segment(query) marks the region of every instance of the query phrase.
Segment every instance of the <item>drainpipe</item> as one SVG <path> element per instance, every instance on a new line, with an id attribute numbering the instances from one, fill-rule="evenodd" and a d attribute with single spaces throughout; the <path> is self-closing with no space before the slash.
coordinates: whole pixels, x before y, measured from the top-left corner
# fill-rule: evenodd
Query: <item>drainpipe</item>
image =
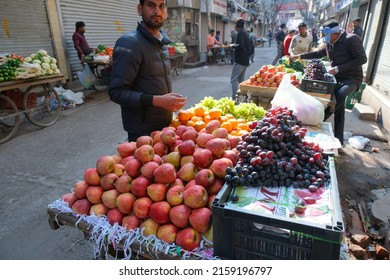
<path id="1" fill-rule="evenodd" d="M 367 84 L 372 85 L 373 68 L 378 62 L 380 58 L 378 52 L 378 46 L 382 38 L 385 38 L 385 29 L 384 22 L 385 24 L 386 11 L 388 10 L 389 0 L 383 0 L 383 2 L 381 10 L 379 16 L 378 25 L 378 29 L 376 33 L 375 31 L 375 35 L 373 43 L 374 48 L 371 48 L 370 55 L 369 53 L 368 58 L 369 58 L 366 72 L 366 79 L 365 79 Z M 370 1 L 369 9 L 368 14 L 372 9 L 372 1 Z M 368 20 L 367 20 L 365 26 L 366 29 L 367 25 Z"/>

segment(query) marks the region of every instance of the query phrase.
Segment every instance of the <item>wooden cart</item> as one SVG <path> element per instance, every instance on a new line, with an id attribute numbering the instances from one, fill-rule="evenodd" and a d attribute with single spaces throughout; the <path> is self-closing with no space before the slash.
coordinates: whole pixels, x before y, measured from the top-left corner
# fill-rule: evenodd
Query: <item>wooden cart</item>
<path id="1" fill-rule="evenodd" d="M 60 81 L 64 78 L 62 74 L 56 75 L 10 81 L 0 83 L 0 144 L 10 140 L 15 134 L 21 122 L 21 115 L 25 115 L 30 122 L 40 127 L 45 127 L 54 124 L 58 119 L 62 110 L 62 105 L 60 97 L 51 85 Z"/>

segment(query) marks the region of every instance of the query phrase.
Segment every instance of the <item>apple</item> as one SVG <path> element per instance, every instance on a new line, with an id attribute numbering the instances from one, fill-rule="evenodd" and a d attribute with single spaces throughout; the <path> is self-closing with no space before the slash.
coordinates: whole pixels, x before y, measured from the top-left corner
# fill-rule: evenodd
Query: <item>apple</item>
<path id="1" fill-rule="evenodd" d="M 165 159 L 162 160 L 165 161 L 163 162 L 172 164 L 175 168 L 179 168 L 180 166 L 181 160 L 181 156 L 179 152 L 175 151 L 174 152 L 170 152 L 170 153 L 166 155 Z"/>
<path id="2" fill-rule="evenodd" d="M 86 196 L 89 201 L 93 204 L 97 204 L 102 202 L 102 195 L 104 191 L 104 189 L 100 186 L 89 186 L 89 187 L 86 192 Z"/>
<path id="3" fill-rule="evenodd" d="M 100 176 L 96 168 L 89 168 L 85 170 L 84 175 L 84 180 L 90 185 L 99 185 L 100 181 Z"/>
<path id="4" fill-rule="evenodd" d="M 73 191 L 78 199 L 86 198 L 86 192 L 89 186 L 89 184 L 85 181 L 77 181 L 74 185 L 73 187 Z"/>
<path id="5" fill-rule="evenodd" d="M 157 183 L 169 184 L 175 181 L 176 177 L 176 170 L 174 166 L 170 163 L 164 163 L 162 164 L 154 170 L 153 174 L 154 178 L 154 181 Z"/>
<path id="6" fill-rule="evenodd" d="M 195 250 L 196 248 L 200 246 L 201 238 L 201 236 L 199 232 L 192 228 L 186 228 L 177 232 L 176 239 L 175 241 L 176 245 L 181 246 L 183 249 L 191 251 Z"/>
<path id="7" fill-rule="evenodd" d="M 159 142 L 153 145 L 153 147 L 154 153 L 160 156 L 161 157 L 167 154 L 168 154 L 169 150 L 169 147 L 165 144 L 163 142 Z"/>
<path id="8" fill-rule="evenodd" d="M 153 179 L 153 173 L 160 165 L 157 163 L 153 161 L 152 161 L 145 163 L 141 168 L 141 172 L 142 176 L 143 176 L 149 179 Z"/>
<path id="9" fill-rule="evenodd" d="M 72 206 L 77 199 L 78 199 L 76 195 L 74 195 L 76 194 L 71 192 L 63 195 L 62 196 L 62 200 L 67 203 L 68 203 L 69 207 L 73 207 Z"/>
<path id="10" fill-rule="evenodd" d="M 150 185 L 147 187 L 147 193 L 150 198 L 155 202 L 164 200 L 166 196 L 166 194 L 168 190 L 168 186 L 164 185 L 166 184 L 159 183 L 155 183 Z"/>
<path id="11" fill-rule="evenodd" d="M 148 145 L 142 145 L 141 147 L 137 148 L 137 149 L 134 154 L 135 158 L 139 159 L 142 163 L 145 163 L 153 160 L 154 156 L 154 150 L 152 146 Z"/>
<path id="12" fill-rule="evenodd" d="M 179 229 L 173 224 L 172 223 L 168 223 L 163 225 L 162 225 L 158 228 L 157 235 L 158 238 L 163 241 L 170 244 L 175 242 L 176 238 L 176 235 Z"/>
<path id="13" fill-rule="evenodd" d="M 179 153 L 184 156 L 190 155 L 194 155 L 193 154 L 195 150 L 195 142 L 192 140 L 185 140 L 177 146 Z"/>
<path id="14" fill-rule="evenodd" d="M 159 201 L 151 204 L 149 212 L 149 217 L 151 218 L 158 223 L 163 224 L 170 222 L 169 215 L 171 209 L 171 205 L 166 201 Z"/>
<path id="15" fill-rule="evenodd" d="M 205 207 L 200 207 L 202 208 L 193 209 L 189 217 L 189 222 L 192 227 L 196 230 L 201 233 L 204 233 L 210 228 L 211 224 L 212 216 L 212 212 L 209 208 Z"/>
<path id="16" fill-rule="evenodd" d="M 142 219 L 147 218 L 149 215 L 149 211 L 150 207 L 153 202 L 149 197 L 143 197 L 136 199 L 133 204 L 133 213 L 138 217 Z"/>
<path id="17" fill-rule="evenodd" d="M 137 215 L 131 214 L 130 215 L 124 216 L 122 219 L 122 226 L 126 228 L 128 230 L 134 230 L 139 227 L 140 223 L 141 223 L 141 219 L 136 216 Z"/>
<path id="18" fill-rule="evenodd" d="M 183 181 L 188 182 L 195 178 L 195 176 L 197 172 L 197 168 L 195 164 L 190 162 L 188 163 L 187 163 L 182 166 L 181 167 L 177 173 L 178 178 L 182 179 Z"/>
<path id="19" fill-rule="evenodd" d="M 198 138 L 197 136 L 196 143 L 197 145 L 202 148 L 206 148 L 206 143 L 210 140 L 215 138 L 212 134 L 206 133 L 199 133 Z"/>
<path id="20" fill-rule="evenodd" d="M 159 142 L 161 142 L 161 137 L 160 139 L 161 132 L 160 130 L 156 130 L 150 133 L 150 137 L 153 139 L 153 143 L 155 144 Z"/>
<path id="21" fill-rule="evenodd" d="M 99 174 L 104 176 L 105 175 L 110 173 L 113 171 L 115 163 L 116 163 L 114 158 L 112 156 L 108 155 L 103 155 L 98 159 L 96 164 L 96 168 Z"/>
<path id="22" fill-rule="evenodd" d="M 142 176 L 140 176 L 136 178 L 132 181 L 130 190 L 135 196 L 140 197 L 146 197 L 147 195 L 147 188 L 151 183 L 152 181 L 149 179 L 141 175 Z"/>
<path id="23" fill-rule="evenodd" d="M 168 146 L 172 145 L 175 142 L 176 138 L 176 133 L 173 129 L 162 130 L 160 136 L 161 142 Z"/>
<path id="24" fill-rule="evenodd" d="M 198 136 L 198 132 L 195 130 L 188 130 L 182 134 L 181 140 L 183 141 L 192 140 L 195 144 L 196 142 L 196 140 Z"/>
<path id="25" fill-rule="evenodd" d="M 99 217 L 101 216 L 105 216 L 107 213 L 109 209 L 102 203 L 98 203 L 91 206 L 90 211 L 90 215 L 92 215 L 92 214 Z"/>
<path id="26" fill-rule="evenodd" d="M 153 144 L 153 138 L 147 135 L 143 135 L 143 136 L 138 137 L 136 141 L 136 147 L 139 148 L 144 145 L 153 146 L 154 142 Z"/>
<path id="27" fill-rule="evenodd" d="M 183 193 L 184 204 L 194 209 L 196 208 L 200 208 L 206 206 L 208 201 L 208 194 L 206 190 L 203 186 L 197 185 L 195 185 L 185 190 Z"/>
<path id="28" fill-rule="evenodd" d="M 139 227 L 143 236 L 157 235 L 158 227 L 159 229 L 160 224 L 154 221 L 153 219 L 149 218 L 147 219 L 141 223 Z"/>
<path id="29" fill-rule="evenodd" d="M 118 176 L 118 177 L 122 175 L 124 173 L 125 169 L 124 165 L 119 163 L 117 163 L 114 165 L 114 169 L 112 173 Z"/>
<path id="30" fill-rule="evenodd" d="M 116 222 L 119 226 L 120 225 L 122 224 L 122 220 L 124 216 L 124 214 L 120 212 L 118 208 L 113 208 L 108 210 L 106 215 L 107 217 L 108 222 L 112 225 L 114 225 Z"/>
<path id="31" fill-rule="evenodd" d="M 209 195 L 216 194 L 221 190 L 224 184 L 224 180 L 225 179 L 216 177 L 214 183 L 208 188 L 207 189 L 207 193 L 208 191 Z"/>
<path id="32" fill-rule="evenodd" d="M 238 160 L 238 154 L 233 150 L 225 150 L 222 156 L 222 158 L 227 158 L 231 160 L 233 164 L 233 165 L 237 165 L 236 164 Z"/>
<path id="33" fill-rule="evenodd" d="M 123 174 L 122 176 L 118 178 L 114 184 L 115 188 L 121 193 L 125 193 L 130 192 L 132 181 L 133 181 L 131 176 L 127 175 L 128 174 Z"/>
<path id="34" fill-rule="evenodd" d="M 195 177 L 194 179 L 188 182 L 187 183 L 185 186 L 185 190 L 195 185 L 196 185 Z"/>
<path id="35" fill-rule="evenodd" d="M 212 133 L 212 135 L 216 138 L 221 138 L 228 139 L 228 135 L 229 135 L 228 131 L 224 128 L 222 127 L 218 127 L 220 128 L 216 128 Z"/>
<path id="36" fill-rule="evenodd" d="M 213 245 L 213 225 L 211 222 L 211 225 L 209 229 L 209 230 L 202 234 L 202 236 L 203 240 L 204 240 L 208 243 L 212 245 Z"/>
<path id="37" fill-rule="evenodd" d="M 160 166 L 163 162 L 162 157 L 157 154 L 154 154 L 153 161 L 154 162 L 158 163 Z"/>
<path id="38" fill-rule="evenodd" d="M 228 141 L 229 139 L 231 149 L 236 148 L 238 144 L 241 140 L 241 137 L 240 136 L 232 135 L 229 134 Z"/>
<path id="39" fill-rule="evenodd" d="M 125 170 L 128 175 L 134 178 L 139 176 L 141 172 L 142 162 L 139 160 L 135 158 L 131 158 L 133 159 L 129 159 L 129 161 L 123 166 L 125 166 Z"/>
<path id="40" fill-rule="evenodd" d="M 88 199 L 84 198 L 82 199 L 80 199 L 74 202 L 72 206 L 72 210 L 76 213 L 82 215 L 87 215 L 90 213 L 90 209 L 92 205 L 90 201 Z"/>
<path id="41" fill-rule="evenodd" d="M 183 141 L 180 139 L 179 139 L 175 140 L 175 142 L 170 146 L 169 150 L 170 152 L 177 151 L 178 151 L 178 148 L 177 148 Z"/>
<path id="42" fill-rule="evenodd" d="M 135 158 L 134 155 L 130 155 L 130 156 L 125 157 L 121 159 L 120 164 L 122 164 L 124 167 L 128 161 Z"/>
<path id="43" fill-rule="evenodd" d="M 209 167 L 213 159 L 213 155 L 211 151 L 207 149 L 199 148 L 197 149 L 196 149 L 193 155 L 193 161 L 195 165 L 199 168 L 205 168 Z"/>
<path id="44" fill-rule="evenodd" d="M 181 205 L 177 205 L 171 208 L 169 216 L 170 216 L 170 221 L 175 225 L 180 228 L 184 228 L 188 226 L 189 224 L 189 217 L 191 213 L 191 208 L 186 205 L 182 204 Z"/>
<path id="45" fill-rule="evenodd" d="M 212 209 L 212 202 L 213 204 L 215 197 L 218 195 L 216 194 L 209 194 L 209 196 L 207 206 L 209 209 Z"/>
<path id="46" fill-rule="evenodd" d="M 170 205 L 175 206 L 183 203 L 183 198 L 184 186 L 176 185 L 169 188 L 166 193 L 166 199 Z"/>
<path id="47" fill-rule="evenodd" d="M 227 158 L 221 158 L 213 161 L 209 168 L 217 177 L 221 178 L 225 178 L 226 174 L 226 170 L 228 167 L 232 168 L 233 166 L 233 164 L 231 160 Z"/>
<path id="48" fill-rule="evenodd" d="M 198 171 L 195 176 L 195 183 L 198 185 L 200 185 L 207 189 L 207 188 L 213 184 L 215 180 L 215 176 L 213 172 L 211 170 L 207 169 L 203 169 L 199 171 Z"/>
<path id="49" fill-rule="evenodd" d="M 216 129 L 220 127 L 221 123 L 217 120 L 210 120 L 206 125 L 205 129 L 207 133 L 212 134 L 212 132 Z"/>
<path id="50" fill-rule="evenodd" d="M 115 164 L 120 163 L 120 161 L 121 161 L 123 157 L 117 154 L 112 154 L 114 155 L 111 155 L 115 162 Z"/>
<path id="51" fill-rule="evenodd" d="M 131 193 L 120 193 L 116 199 L 116 205 L 120 212 L 127 214 L 131 212 L 132 210 L 133 204 L 134 202 L 137 198 Z"/>
<path id="52" fill-rule="evenodd" d="M 175 181 L 169 184 L 169 188 L 170 188 L 177 185 L 184 187 L 184 183 L 183 180 L 179 179 L 181 178 L 176 178 Z"/>
<path id="53" fill-rule="evenodd" d="M 116 207 L 116 199 L 120 194 L 116 189 L 112 189 L 112 190 L 105 191 L 102 195 L 102 202 L 107 208 L 112 209 Z"/>
<path id="54" fill-rule="evenodd" d="M 206 149 L 210 150 L 212 153 L 213 154 L 218 157 L 222 156 L 226 149 L 227 149 L 226 144 L 226 143 L 223 139 L 219 138 L 215 138 L 210 140 L 209 140 L 206 145 Z"/>
<path id="55" fill-rule="evenodd" d="M 187 155 L 189 156 L 184 156 L 181 158 L 180 165 L 181 166 L 185 165 L 187 163 L 193 163 L 193 155 Z"/>
<path id="56" fill-rule="evenodd" d="M 115 183 L 119 178 L 116 174 L 112 173 L 110 173 L 108 174 L 103 176 L 100 180 L 100 186 L 106 190 L 110 190 L 115 188 Z"/>
<path id="57" fill-rule="evenodd" d="M 135 142 L 126 142 L 119 144 L 117 147 L 118 154 L 123 158 L 127 157 L 128 156 L 133 155 L 133 154 L 137 147 Z"/>
<path id="58" fill-rule="evenodd" d="M 180 137 L 181 138 L 183 134 L 183 133 L 187 131 L 187 126 L 183 125 L 179 125 L 176 129 L 176 135 Z"/>

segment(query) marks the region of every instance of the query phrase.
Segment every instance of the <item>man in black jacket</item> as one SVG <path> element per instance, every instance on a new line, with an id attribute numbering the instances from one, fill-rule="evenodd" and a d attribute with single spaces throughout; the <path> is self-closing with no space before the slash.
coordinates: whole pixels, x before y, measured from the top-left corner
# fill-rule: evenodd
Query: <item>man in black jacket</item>
<path id="1" fill-rule="evenodd" d="M 114 48 L 112 74 L 109 89 L 110 99 L 121 106 L 123 129 L 128 132 L 128 140 L 133 141 L 142 135 L 147 135 L 156 130 L 160 130 L 169 125 L 172 119 L 172 113 L 182 108 L 186 103 L 186 98 L 179 94 L 172 92 L 172 84 L 170 72 L 170 63 L 167 46 L 171 42 L 160 29 L 166 20 L 167 16 L 166 0 L 140 0 L 137 8 L 138 14 L 142 17 L 142 21 L 138 23 L 137 29 L 125 35 L 118 39 Z"/>
<path id="2" fill-rule="evenodd" d="M 232 88 L 232 95 L 233 101 L 236 97 L 236 94 L 238 90 L 239 84 L 245 80 L 245 74 L 246 70 L 249 65 L 249 59 L 251 54 L 252 54 L 250 45 L 251 43 L 249 39 L 248 35 L 244 28 L 245 23 L 243 19 L 237 19 L 235 27 L 237 32 L 236 45 L 234 48 L 235 52 L 234 53 L 234 63 L 232 69 L 231 79 L 230 80 Z"/>
<path id="3" fill-rule="evenodd" d="M 331 68 L 328 72 L 336 77 L 337 85 L 334 94 L 336 100 L 336 104 L 334 112 L 334 132 L 335 136 L 343 146 L 343 136 L 345 117 L 345 100 L 348 95 L 359 89 L 363 79 L 363 74 L 362 65 L 367 62 L 367 57 L 360 37 L 356 35 L 341 31 L 337 21 L 332 20 L 325 23 L 321 30 L 324 37 L 324 45 L 316 51 L 292 56 L 289 59 L 294 60 L 299 58 L 306 59 L 320 58 L 327 56 L 331 63 Z M 333 113 L 328 106 L 325 112 L 325 121 Z"/>
<path id="4" fill-rule="evenodd" d="M 284 23 L 280 25 L 280 28 L 277 33 L 275 39 L 276 39 L 277 47 L 277 54 L 272 63 L 272 65 L 276 65 L 276 64 L 278 61 L 283 55 L 284 44 L 284 40 L 287 34 L 286 31 L 286 23 L 285 25 Z"/>

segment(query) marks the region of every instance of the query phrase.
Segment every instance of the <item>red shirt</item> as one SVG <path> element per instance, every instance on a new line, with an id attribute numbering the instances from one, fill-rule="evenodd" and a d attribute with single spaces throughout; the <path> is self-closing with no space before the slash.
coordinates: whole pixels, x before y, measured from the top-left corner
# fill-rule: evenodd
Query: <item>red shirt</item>
<path id="1" fill-rule="evenodd" d="M 78 54 L 80 61 L 83 54 L 85 56 L 91 53 L 92 51 L 88 44 L 88 43 L 85 37 L 82 33 L 75 31 L 72 38 L 74 43 L 74 47 L 76 50 Z"/>
<path id="2" fill-rule="evenodd" d="M 292 34 L 289 34 L 285 37 L 284 41 L 283 56 L 288 55 L 289 55 L 289 52 L 288 51 L 293 37 Z"/>

